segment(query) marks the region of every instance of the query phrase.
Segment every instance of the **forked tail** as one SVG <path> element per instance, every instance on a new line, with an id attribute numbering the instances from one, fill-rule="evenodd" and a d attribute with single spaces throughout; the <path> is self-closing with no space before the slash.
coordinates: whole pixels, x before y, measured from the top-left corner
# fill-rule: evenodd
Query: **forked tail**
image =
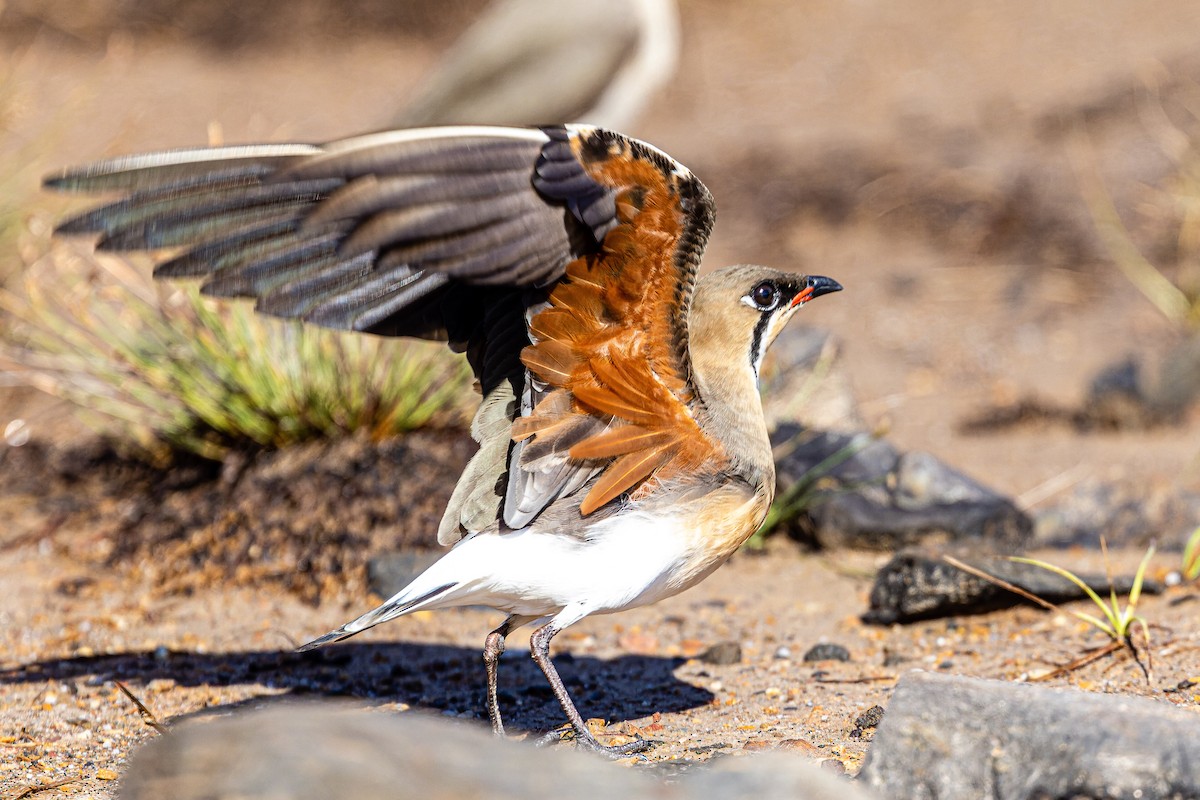
<path id="1" fill-rule="evenodd" d="M 378 607 L 343 626 L 297 648 L 297 652 L 312 650 L 350 637 L 376 625 L 417 610 L 439 598 L 457 586 L 457 582 L 443 585 L 410 599 L 403 591 Z"/>

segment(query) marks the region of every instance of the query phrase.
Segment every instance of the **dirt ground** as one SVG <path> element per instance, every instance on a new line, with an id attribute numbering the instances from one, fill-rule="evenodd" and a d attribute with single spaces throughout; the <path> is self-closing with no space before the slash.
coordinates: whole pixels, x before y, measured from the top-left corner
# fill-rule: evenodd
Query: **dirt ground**
<path id="1" fill-rule="evenodd" d="M 1200 490 L 1200 412 L 1163 428 L 1095 431 L 1035 419 L 982 436 L 963 431 L 967 419 L 1024 398 L 1077 407 L 1097 371 L 1130 356 L 1143 360 L 1152 379 L 1164 352 L 1182 337 L 1109 264 L 1080 196 L 1078 170 L 1101 174 L 1145 252 L 1173 268 L 1175 211 L 1162 197 L 1180 153 L 1179 134 L 1197 132 L 1200 6 L 1178 0 L 1065 2 L 854 4 L 684 0 L 684 62 L 674 84 L 634 133 L 670 151 L 706 180 L 721 209 L 707 264 L 754 261 L 830 275 L 848 291 L 805 310 L 805 322 L 835 331 L 861 416 L 901 448 L 930 451 L 1035 511 L 1078 484 L 1101 480 L 1157 492 Z M 301 696 L 349 696 L 386 713 L 402 709 L 480 716 L 480 645 L 496 616 L 480 611 L 414 615 L 312 659 L 290 656 L 291 647 L 344 621 L 370 604 L 362 574 L 366 556 L 435 527 L 434 497 L 403 496 L 353 512 L 341 561 L 312 564 L 312 575 L 336 576 L 308 593 L 268 572 L 304 552 L 260 552 L 265 572 L 212 572 L 212 561 L 168 568 L 169 542 L 127 540 L 165 489 L 160 478 L 75 467 L 76 482 L 38 479 L 72 471 L 0 449 L 0 797 L 20 796 L 20 787 L 73 779 L 45 796 L 110 797 L 131 748 L 155 735 L 115 684 L 122 680 L 163 723 Z M 1136 694 L 1199 710 L 1197 689 L 1176 689 L 1200 678 L 1200 593 L 1194 585 L 1144 600 L 1144 616 L 1153 622 L 1153 681 L 1121 653 L 1059 676 L 1052 673 L 1103 639 L 1072 618 L 1027 608 L 884 629 L 858 622 L 880 553 L 808 552 L 776 540 L 764 556 L 741 555 L 692 592 L 652 607 L 582 622 L 555 639 L 561 668 L 584 713 L 663 742 L 648 755 L 653 763 L 782 746 L 858 769 L 872 733 L 856 733 L 855 718 L 887 699 L 897 674 L 915 668 Z M 75 4 L 11 2 L 0 13 L 4 87 L 15 98 L 0 141 L 0 159 L 23 213 L 51 219 L 65 204 L 35 192 L 40 172 L 114 153 L 224 141 L 326 139 L 381 126 L 480 3 L 453 4 L 451 13 L 389 16 L 384 4 L 365 3 L 331 25 L 326 4 L 313 1 L 281 24 L 269 12 L 193 0 L 168 13 L 153 2 L 88 5 L 96 13 L 74 14 Z M 502 667 L 503 703 L 515 728 L 542 729 L 560 722 L 553 700 L 515 635 Z M 52 461 L 87 436 L 57 404 L 28 391 L 6 389 L 0 374 L 0 425 L 21 416 Z M 246 524 L 246 500 L 223 522 L 174 509 L 171 524 L 209 529 Z M 739 664 L 709 665 L 694 657 L 722 640 L 741 644 Z M 851 661 L 805 663 L 803 653 L 823 640 L 847 647 Z M 1094 550 L 1041 554 L 1080 569 L 1103 570 Z M 389 518 L 409 505 L 416 509 L 405 532 L 369 528 L 373 513 Z M 1159 579 L 1178 566 L 1178 553 L 1167 551 L 1151 567 Z M 452 443 L 440 468 L 450 475 L 465 452 Z M 1141 552 L 1122 549 L 1113 562 L 1131 571 Z M 298 502 L 277 515 L 302 520 L 310 509 Z"/>

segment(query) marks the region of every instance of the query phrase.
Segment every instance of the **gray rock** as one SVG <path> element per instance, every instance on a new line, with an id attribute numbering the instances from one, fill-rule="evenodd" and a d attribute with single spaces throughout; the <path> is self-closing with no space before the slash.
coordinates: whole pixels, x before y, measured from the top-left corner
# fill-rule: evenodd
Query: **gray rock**
<path id="1" fill-rule="evenodd" d="M 136 752 L 120 785 L 123 800 L 212 800 L 219 798 L 246 800 L 395 800 L 406 798 L 449 800 L 472 797 L 561 800 L 564 796 L 587 798 L 656 798 L 663 800 L 734 798 L 814 800 L 868 800 L 869 795 L 808 761 L 776 754 L 723 758 L 715 768 L 702 767 L 670 783 L 614 765 L 603 758 L 561 746 L 539 749 L 527 743 L 494 739 L 484 728 L 411 713 L 396 715 L 331 704 L 294 704 L 263 712 L 244 713 L 206 723 L 185 723 Z"/>
<path id="2" fill-rule="evenodd" d="M 1151 405 L 1168 420 L 1177 421 L 1200 399 L 1200 333 L 1195 333 L 1169 350 L 1162 364 L 1158 381 L 1148 399 Z"/>
<path id="3" fill-rule="evenodd" d="M 888 624 L 969 613 L 979 613 L 1029 602 L 1018 595 L 945 562 L 941 551 L 907 550 L 895 555 L 877 574 L 870 594 L 869 609 L 863 616 L 865 623 Z M 1051 603 L 1060 603 L 1085 597 L 1085 593 L 1070 581 L 1040 567 L 1010 561 L 1002 557 L 958 555 L 959 560 L 983 572 L 1013 584 Z M 1078 576 L 1094 590 L 1106 594 L 1110 587 L 1106 576 L 1085 574 Z M 1113 586 L 1119 594 L 1128 594 L 1134 580 L 1129 576 L 1114 576 Z M 1150 578 L 1143 581 L 1143 593 L 1156 594 L 1162 591 L 1162 585 Z"/>
<path id="4" fill-rule="evenodd" d="M 968 541 L 985 544 L 989 549 L 1011 551 L 1025 547 L 1032 537 L 1032 521 L 1009 499 L 952 468 L 928 453 L 901 453 L 889 443 L 865 433 L 849 434 L 805 430 L 795 425 L 783 425 L 771 437 L 777 453 L 777 497 L 784 503 L 800 497 L 817 543 L 823 547 L 856 546 L 889 549 L 930 541 Z"/>
<path id="5" fill-rule="evenodd" d="M 802 757 L 780 753 L 764 753 L 747 756 L 719 758 L 713 766 L 686 776 L 680 783 L 684 798 L 702 800 L 713 798 L 747 800 L 870 800 L 878 795 L 852 782 L 831 766 L 843 767 L 840 762 L 830 758 L 818 765 Z"/>
<path id="6" fill-rule="evenodd" d="M 1200 798 L 1200 717 L 1167 704 L 1146 699 L 915 672 L 901 677 L 858 780 L 887 798 L 993 798 L 997 800 L 1024 800 L 1028 798 Z"/>
<path id="7" fill-rule="evenodd" d="M 1041 509 L 1036 516 L 1035 537 L 1039 545 L 1055 547 L 1078 545 L 1095 548 L 1103 534 L 1110 546 L 1147 547 L 1153 540 L 1165 548 L 1180 548 L 1200 519 L 1200 493 L 1175 486 L 1128 481 L 1116 483 L 1112 482 L 1087 481 L 1078 485 Z"/>
<path id="8" fill-rule="evenodd" d="M 1083 413 L 1111 427 L 1122 429 L 1140 429 L 1179 422 L 1200 397 L 1200 334 L 1195 334 L 1170 347 L 1157 369 L 1157 381 L 1151 382 L 1144 377 L 1141 363 L 1131 356 L 1106 368 L 1092 381 Z"/>

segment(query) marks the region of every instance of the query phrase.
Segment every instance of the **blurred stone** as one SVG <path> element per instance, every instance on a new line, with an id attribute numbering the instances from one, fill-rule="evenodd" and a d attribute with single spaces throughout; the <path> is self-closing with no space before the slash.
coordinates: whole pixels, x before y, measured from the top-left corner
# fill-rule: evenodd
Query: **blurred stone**
<path id="1" fill-rule="evenodd" d="M 632 775 L 575 752 L 541 751 L 493 738 L 481 728 L 408 714 L 396 716 L 328 705 L 306 704 L 235 716 L 210 723 L 183 725 L 136 752 L 121 787 L 123 800 L 196 800 L 227 797 L 242 800 L 303 800 L 425 798 L 429 800 L 455 800 L 462 797 L 526 798 L 555 796 L 565 773 L 575 776 L 581 786 L 607 785 L 620 794 L 638 792 L 644 785 Z"/>
<path id="2" fill-rule="evenodd" d="M 698 656 L 699 660 L 705 663 L 716 665 L 729 665 L 741 663 L 742 657 L 742 651 L 739 643 L 732 641 L 724 641 L 713 645 L 704 652 Z"/>
<path id="3" fill-rule="evenodd" d="M 1185 710 L 1147 699 L 916 672 L 901 677 L 860 774 L 859 782 L 886 797 L 994 798 L 998 800 L 1025 800 L 1029 798 L 1177 798 L 1200 797 L 1200 718 Z"/>
<path id="4" fill-rule="evenodd" d="M 1141 365 L 1136 359 L 1128 358 L 1105 368 L 1093 378 L 1084 404 L 1075 420 L 1077 427 L 1135 430 L 1152 426 L 1155 422 L 1155 414 L 1144 392 Z"/>
<path id="5" fill-rule="evenodd" d="M 844 646 L 833 643 L 819 643 L 810 648 L 803 656 L 803 662 L 835 661 L 846 662 L 850 661 L 850 653 Z"/>
<path id="6" fill-rule="evenodd" d="M 1200 334 L 1194 334 L 1169 350 L 1162 363 L 1159 379 L 1149 397 L 1150 404 L 1165 418 L 1172 421 L 1179 420 L 1200 398 Z"/>
<path id="7" fill-rule="evenodd" d="M 985 543 L 990 550 L 1013 551 L 1023 548 L 1031 538 L 1032 522 L 1012 501 L 923 452 L 903 454 L 885 441 L 865 433 L 847 434 L 806 430 L 796 425 L 783 425 L 771 437 L 777 456 L 777 499 L 805 494 L 806 515 L 797 525 L 811 524 L 811 535 L 822 547 L 859 546 L 888 549 L 928 541 L 968 541 Z"/>
<path id="8" fill-rule="evenodd" d="M 1166 547 L 1180 547 L 1200 520 L 1200 493 L 1166 485 L 1149 486 L 1133 482 L 1112 483 L 1088 481 L 1061 495 L 1036 513 L 1035 538 L 1040 546 L 1063 547 L 1077 545 L 1096 548 L 1102 535 L 1111 547 L 1128 546 L 1146 548 L 1153 540 Z"/>
<path id="9" fill-rule="evenodd" d="M 737 800 L 868 800 L 876 795 L 844 777 L 814 763 L 808 758 L 793 753 L 770 752 L 739 757 L 725 757 L 716 761 L 711 767 L 692 774 L 680 782 L 683 798 Z M 654 797 L 671 797 L 663 791 L 672 787 L 661 787 Z"/>
<path id="10" fill-rule="evenodd" d="M 313 800 L 456 800 L 469 797 L 559 800 L 563 797 L 685 800 L 705 798 L 786 798 L 798 800 L 867 800 L 868 794 L 802 758 L 773 754 L 721 759 L 714 767 L 693 771 L 669 783 L 617 767 L 603 758 L 563 746 L 538 748 L 522 742 L 496 739 L 484 728 L 411 713 L 393 715 L 329 704 L 298 704 L 206 722 L 185 723 L 136 752 L 120 787 L 123 800 L 209 800 L 213 798 Z"/>
<path id="11" fill-rule="evenodd" d="M 382 553 L 368 560 L 367 565 L 368 588 L 373 593 L 382 598 L 392 597 L 443 555 L 445 551 L 419 549 Z"/>
<path id="12" fill-rule="evenodd" d="M 862 617 L 866 623 L 888 624 L 969 613 L 979 613 L 1029 602 L 1018 595 L 945 562 L 941 551 L 930 550 L 907 550 L 897 554 L 878 572 L 870 594 L 869 609 Z M 1001 557 L 956 554 L 959 560 L 981 571 L 1019 587 L 1051 603 L 1061 603 L 1085 597 L 1085 593 L 1069 580 L 1037 566 L 1011 561 Z M 1107 593 L 1110 587 L 1106 576 L 1080 574 L 1080 578 L 1097 592 Z M 1132 585 L 1132 576 L 1114 576 L 1113 585 L 1118 594 L 1127 594 Z M 1143 593 L 1156 594 L 1162 591 L 1161 584 L 1147 578 L 1143 584 Z"/>

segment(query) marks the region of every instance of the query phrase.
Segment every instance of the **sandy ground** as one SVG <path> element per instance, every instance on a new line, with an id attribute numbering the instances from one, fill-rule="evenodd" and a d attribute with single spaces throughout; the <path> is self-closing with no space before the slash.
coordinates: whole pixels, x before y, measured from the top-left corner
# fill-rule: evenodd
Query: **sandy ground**
<path id="1" fill-rule="evenodd" d="M 765 556 L 740 556 L 696 589 L 650 608 L 586 620 L 556 638 L 557 664 L 586 717 L 605 720 L 612 743 L 634 733 L 660 742 L 635 767 L 671 764 L 673 771 L 712 757 L 780 748 L 857 771 L 873 732 L 856 731 L 855 720 L 875 704 L 885 706 L 897 676 L 910 669 L 1075 686 L 1088 691 L 1138 694 L 1200 712 L 1200 691 L 1175 688 L 1200 677 L 1200 635 L 1194 624 L 1200 593 L 1194 586 L 1145 600 L 1143 614 L 1153 622 L 1153 682 L 1122 651 L 1060 676 L 1054 672 L 1105 643 L 1103 636 L 1074 618 L 1029 608 L 888 628 L 864 626 L 858 619 L 879 557 L 863 554 L 806 555 L 781 542 Z M 72 568 L 49 547 L 0 556 L 6 593 L 21 600 L 3 611 L 0 672 L 0 785 L 7 789 L 72 778 L 60 791 L 75 796 L 107 797 L 132 748 L 156 735 L 114 683 L 122 681 L 163 724 L 214 717 L 295 697 L 348 697 L 379 712 L 434 713 L 478 719 L 483 725 L 481 639 L 500 619 L 489 611 L 426 612 L 370 632 L 311 659 L 290 654 L 294 644 L 340 624 L 366 606 L 367 598 L 334 598 L 315 609 L 276 591 L 220 590 L 163 600 L 147 587 L 105 576 L 77 591 L 70 579 L 96 572 Z M 515 730 L 543 731 L 562 723 L 560 711 L 526 652 L 527 635 L 517 632 L 501 665 L 502 706 Z M 712 665 L 695 657 L 720 642 L 737 642 L 743 655 L 737 664 Z M 822 641 L 846 647 L 850 661 L 804 662 L 805 652 Z M 1115 564 L 1131 570 L 1138 553 L 1117 553 Z M 1078 554 L 1071 562 L 1100 569 L 1097 558 Z"/>
<path id="2" fill-rule="evenodd" d="M 679 78 L 635 133 L 669 150 L 705 178 L 721 207 L 708 264 L 755 261 L 834 276 L 848 291 L 805 310 L 807 322 L 835 331 L 863 418 L 902 448 L 929 450 L 1035 509 L 1075 483 L 1099 479 L 1169 490 L 1200 488 L 1200 414 L 1175 427 L 1146 431 L 1083 432 L 1059 425 L 1028 425 L 984 437 L 963 434 L 962 422 L 987 408 L 1030 396 L 1065 405 L 1079 404 L 1095 371 L 1131 354 L 1153 366 L 1180 335 L 1106 262 L 1078 193 L 1072 158 L 1093 162 L 1149 249 L 1163 239 L 1160 188 L 1172 170 L 1171 130 L 1185 130 L 1200 54 L 1194 43 L 1200 7 L 1178 0 L 993 4 L 758 2 L 738 6 L 699 0 L 684 3 L 686 52 Z M 478 715 L 482 680 L 478 649 L 495 618 L 477 610 L 417 617 L 357 639 L 340 654 L 304 662 L 285 655 L 293 645 L 344 621 L 371 602 L 360 589 L 326 598 L 317 609 L 282 590 L 215 585 L 190 595 L 166 596 L 131 573 L 77 560 L 78 544 L 96 532 L 60 526 L 29 498 L 0 509 L 5 525 L 0 557 L 0 790 L 7 799 L 25 785 L 70 778 L 63 795 L 109 797 L 131 747 L 154 734 L 113 682 L 122 679 L 164 723 L 269 702 L 279 695 L 349 695 L 379 709 Z M 662 741 L 651 760 L 695 759 L 780 744 L 857 769 L 869 738 L 852 736 L 856 716 L 886 699 L 896 675 L 910 667 L 1009 679 L 1041 677 L 1103 640 L 1071 618 L 1024 609 L 881 630 L 857 622 L 879 554 L 806 555 L 782 541 L 765 557 L 742 556 L 685 596 L 616 617 L 585 620 L 555 642 L 574 658 L 561 667 L 585 712 Z M 44 219 L 61 213 L 63 202 L 35 194 L 35 176 L 54 167 L 121 152 L 222 141 L 327 139 L 381 125 L 467 15 L 411 31 L 362 25 L 336 37 L 298 23 L 258 47 L 217 45 L 185 28 L 147 33 L 139 25 L 63 30 L 46 3 L 41 23 L 3 31 L 5 87 L 15 97 L 0 154 L 22 208 Z M 1196 691 L 1166 691 L 1200 675 L 1194 586 L 1145 600 L 1144 613 L 1154 624 L 1154 682 L 1120 654 L 1049 681 L 1095 691 L 1137 693 L 1196 709 Z M 558 724 L 558 712 L 515 635 L 501 672 L 515 727 L 535 730 Z M 59 442 L 77 437 L 79 428 L 40 396 L 0 389 L 0 419 L 29 418 L 35 438 Z M 690 658 L 724 639 L 742 644 L 742 663 L 717 667 Z M 803 663 L 803 653 L 820 640 L 847 646 L 851 662 Z M 1095 552 L 1074 551 L 1051 556 L 1079 568 L 1100 568 Z M 1177 565 L 1178 555 L 1165 553 L 1152 568 L 1160 578 Z M 1120 552 L 1116 564 L 1130 570 L 1141 553 Z"/>

